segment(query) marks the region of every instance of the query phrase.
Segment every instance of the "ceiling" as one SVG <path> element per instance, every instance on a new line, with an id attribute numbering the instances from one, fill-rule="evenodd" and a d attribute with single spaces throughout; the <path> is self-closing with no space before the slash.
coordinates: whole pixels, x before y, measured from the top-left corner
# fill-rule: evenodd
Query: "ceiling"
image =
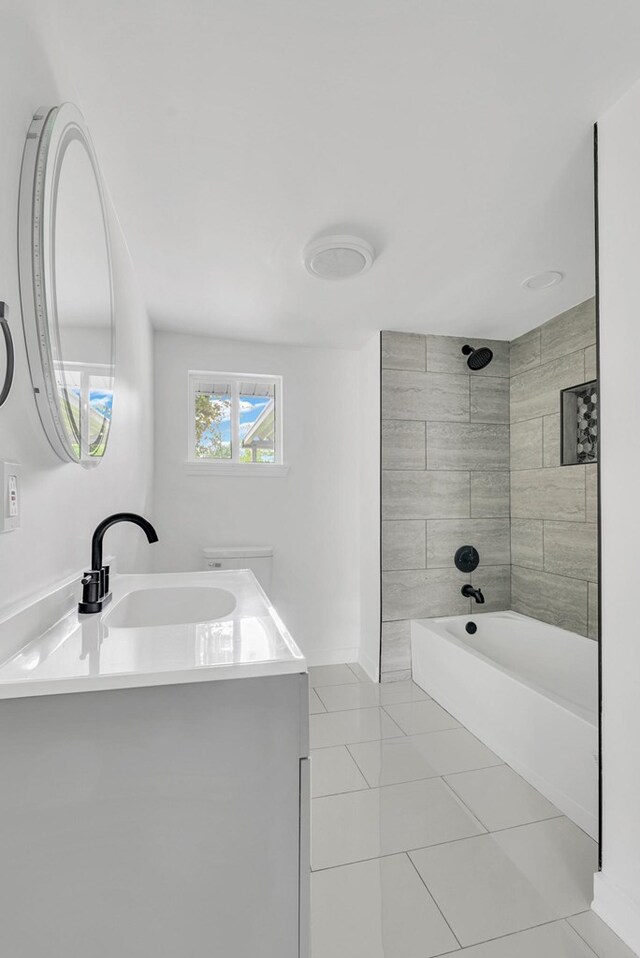
<path id="1" fill-rule="evenodd" d="M 160 328 L 263 341 L 356 347 L 380 328 L 509 339 L 594 294 L 592 124 L 640 75 L 640 5 L 634 0 L 111 0 L 110 4 L 67 0 L 60 6 L 65 41 L 102 167 L 125 233 L 153 323 Z M 304 272 L 301 250 L 312 237 L 334 232 L 356 233 L 373 242 L 378 258 L 367 275 L 338 282 L 323 281 Z M 536 293 L 521 289 L 522 279 L 544 269 L 560 269 L 566 277 L 558 287 Z"/>

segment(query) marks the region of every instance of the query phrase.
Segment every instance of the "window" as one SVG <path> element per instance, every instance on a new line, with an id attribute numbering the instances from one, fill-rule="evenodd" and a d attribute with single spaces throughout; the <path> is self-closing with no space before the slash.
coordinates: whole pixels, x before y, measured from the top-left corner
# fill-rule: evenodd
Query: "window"
<path id="1" fill-rule="evenodd" d="M 224 473 L 241 472 L 245 474 L 273 475 L 286 473 L 282 458 L 282 378 L 278 376 L 214 372 L 190 371 L 189 376 L 189 464 L 197 471 Z"/>
<path id="2" fill-rule="evenodd" d="M 113 391 L 113 366 L 104 364 L 93 364 L 66 362 L 54 364 L 58 394 L 66 432 L 69 437 L 75 455 L 79 461 L 88 462 L 104 454 L 112 417 Z"/>

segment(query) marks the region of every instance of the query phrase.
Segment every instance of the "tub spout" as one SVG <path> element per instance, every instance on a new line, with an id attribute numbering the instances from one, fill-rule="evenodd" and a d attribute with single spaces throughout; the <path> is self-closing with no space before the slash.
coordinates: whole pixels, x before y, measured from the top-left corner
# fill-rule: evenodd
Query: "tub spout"
<path id="1" fill-rule="evenodd" d="M 477 604 L 482 604 L 486 601 L 480 588 L 475 588 L 470 584 L 465 584 L 461 590 L 461 594 L 466 597 L 473 598 Z"/>

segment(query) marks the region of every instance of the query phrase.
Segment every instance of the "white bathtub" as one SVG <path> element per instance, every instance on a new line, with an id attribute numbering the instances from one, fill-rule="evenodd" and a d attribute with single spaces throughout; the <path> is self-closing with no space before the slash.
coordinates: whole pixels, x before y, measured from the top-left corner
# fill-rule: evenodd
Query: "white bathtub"
<path id="1" fill-rule="evenodd" d="M 593 838 L 597 838 L 598 820 L 597 642 L 511 611 L 473 615 L 414 620 L 411 625 L 413 678 L 423 689 Z M 465 632 L 465 624 L 474 621 L 478 631 L 472 635 Z"/>

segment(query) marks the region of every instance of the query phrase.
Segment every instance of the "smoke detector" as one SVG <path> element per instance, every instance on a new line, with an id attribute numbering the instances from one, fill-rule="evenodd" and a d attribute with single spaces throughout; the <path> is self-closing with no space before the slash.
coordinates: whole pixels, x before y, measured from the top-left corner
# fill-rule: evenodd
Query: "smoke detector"
<path id="1" fill-rule="evenodd" d="M 551 270 L 533 275 L 523 281 L 521 285 L 525 289 L 535 291 L 545 289 L 555 285 L 561 282 L 563 278 L 563 273 L 559 271 Z"/>
<path id="2" fill-rule="evenodd" d="M 365 240 L 354 236 L 346 235 L 334 235 L 322 237 L 309 243 L 304 249 L 304 261 L 308 272 L 317 277 L 330 280 L 339 280 L 362 274 L 370 268 L 375 258 L 375 251 L 372 245 Z"/>

